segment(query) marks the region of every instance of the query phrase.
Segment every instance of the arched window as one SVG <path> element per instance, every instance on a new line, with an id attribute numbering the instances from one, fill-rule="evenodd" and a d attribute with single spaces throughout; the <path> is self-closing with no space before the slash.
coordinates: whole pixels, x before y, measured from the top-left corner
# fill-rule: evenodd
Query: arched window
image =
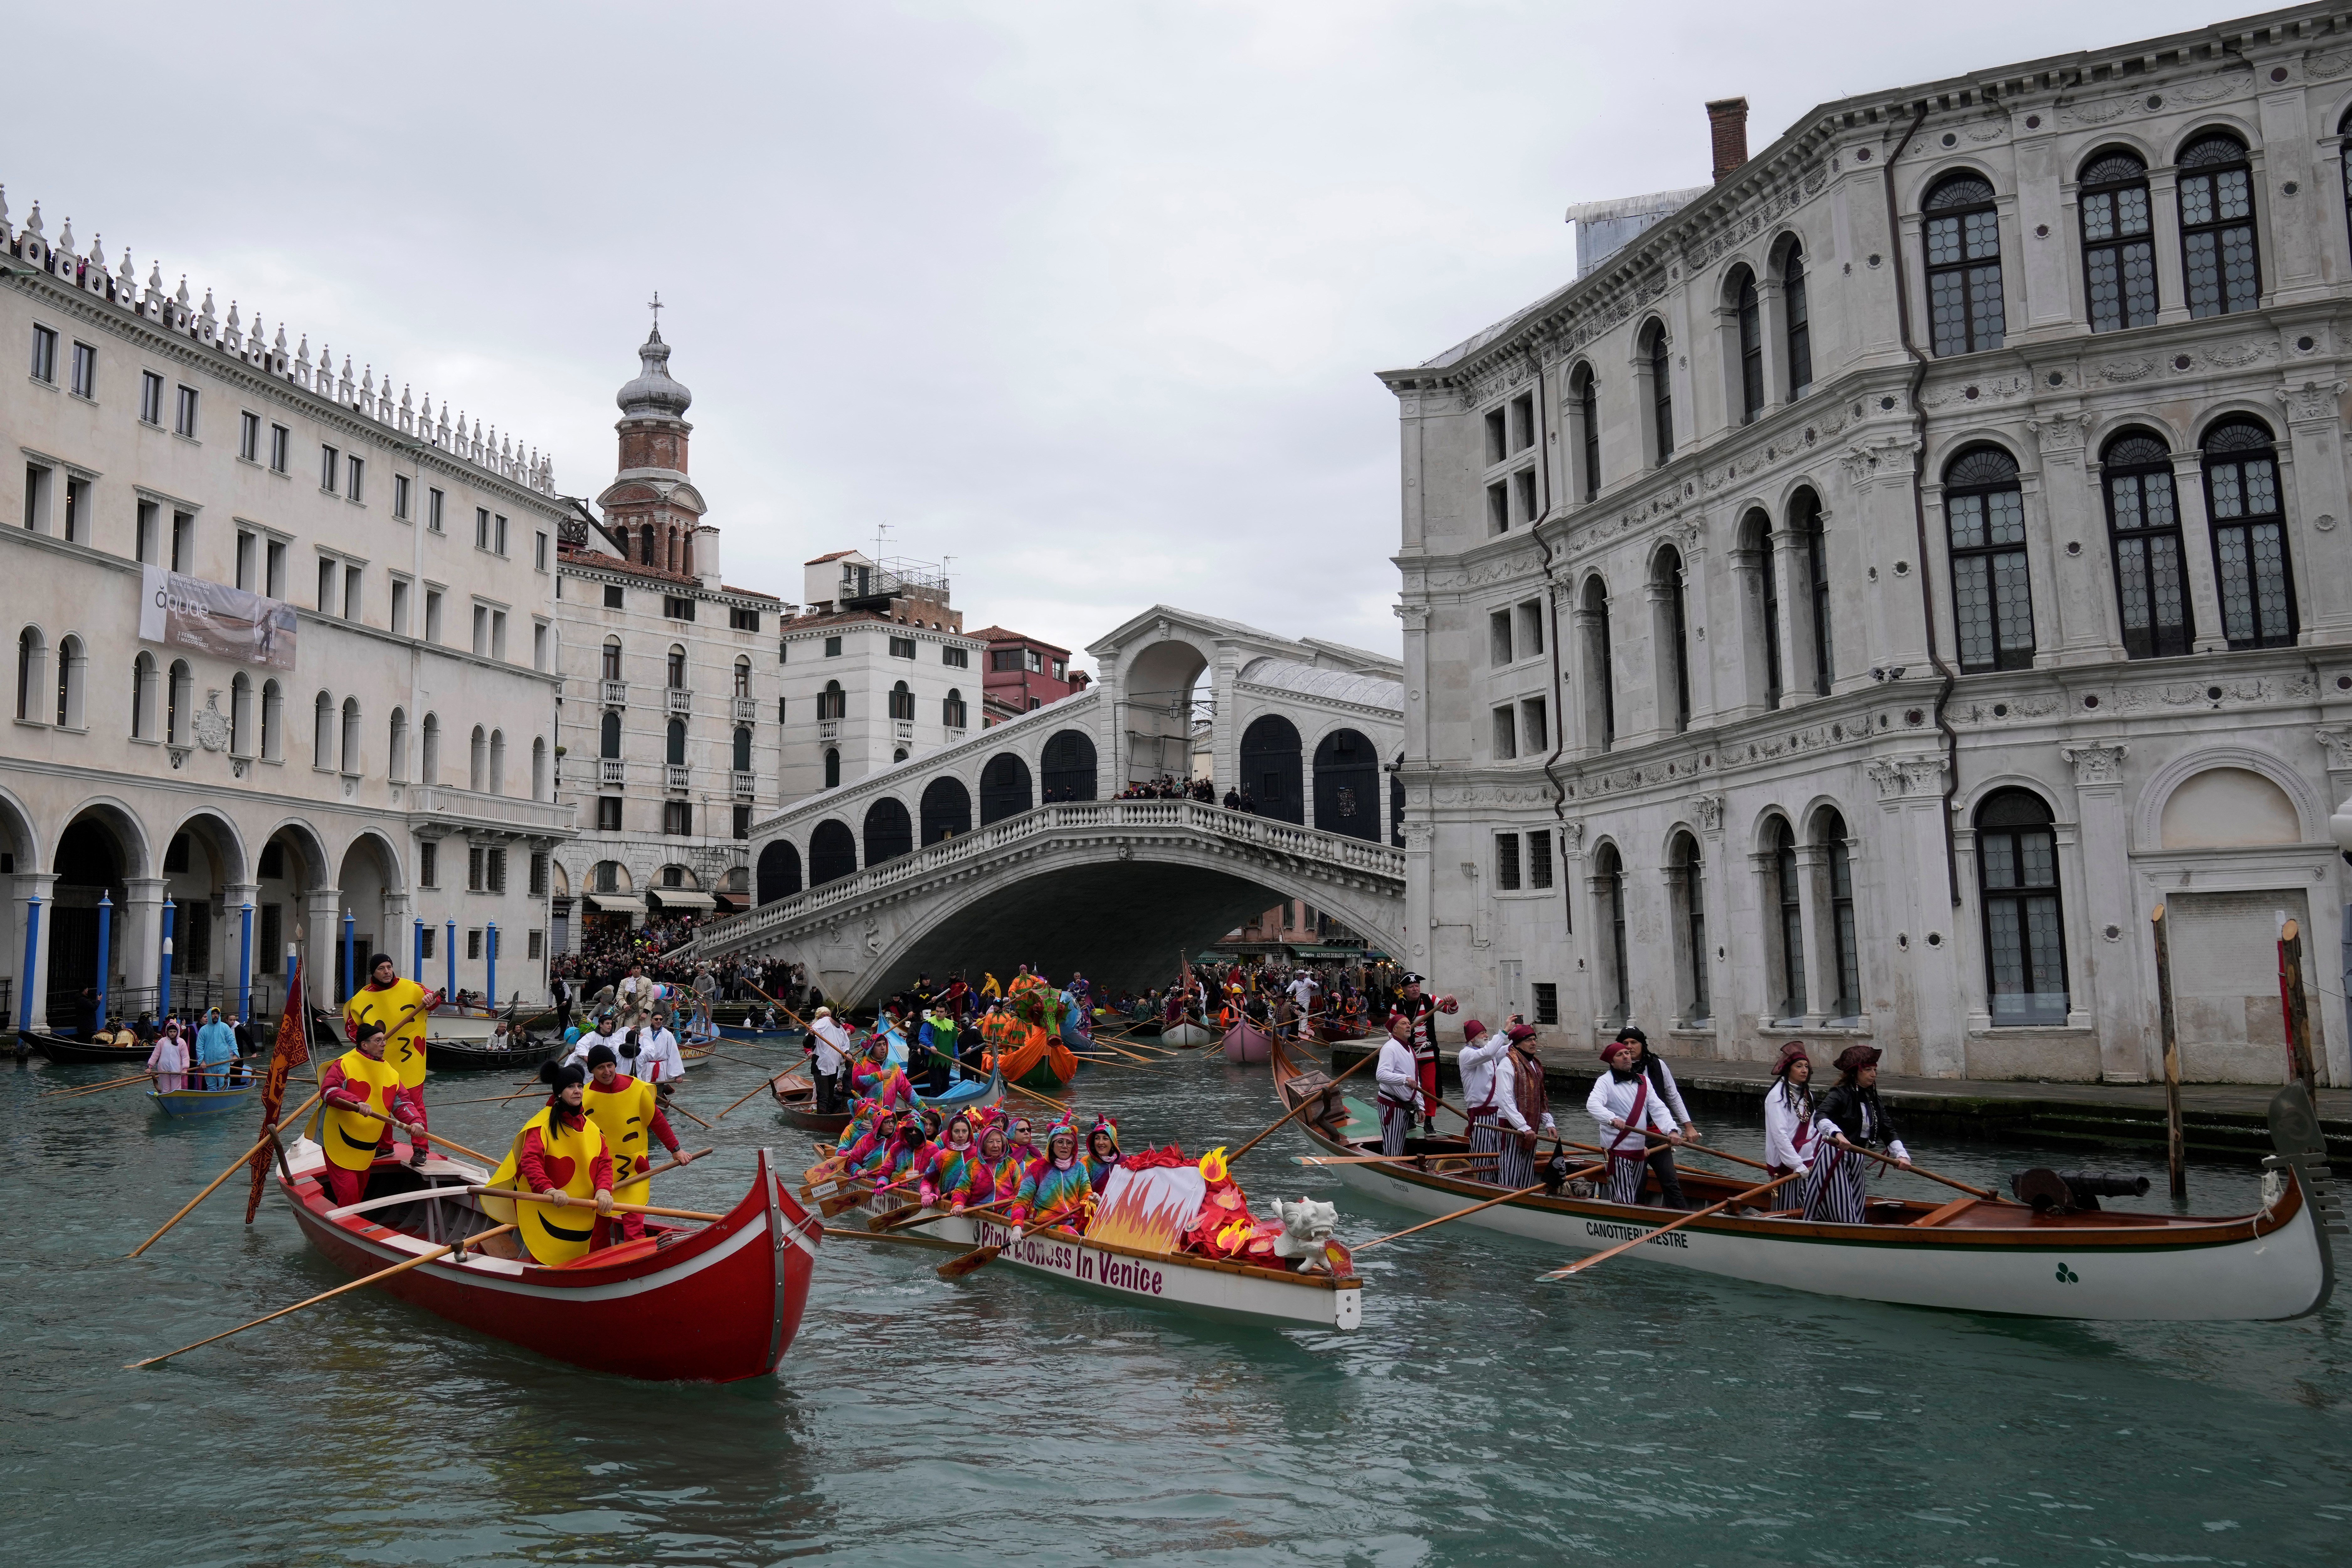
<path id="1" fill-rule="evenodd" d="M 1602 1023 L 1612 1029 L 1622 1025 L 1628 1014 L 1630 994 L 1625 911 L 1625 881 L 1621 856 L 1613 844 L 1603 843 L 1595 857 L 1593 889 L 1599 903 L 1607 948 L 1601 969 Z"/>
<path id="2" fill-rule="evenodd" d="M 360 734 L 361 710 L 356 697 L 346 697 L 341 708 L 341 766 L 343 773 L 356 774 L 361 771 L 362 739 Z"/>
<path id="3" fill-rule="evenodd" d="M 469 740 L 468 775 L 468 789 L 477 793 L 484 793 L 488 779 L 488 752 L 487 731 L 483 726 L 478 725 L 472 729 Z"/>
<path id="4" fill-rule="evenodd" d="M 604 680 L 618 681 L 623 679 L 623 646 L 619 638 L 608 636 L 603 646 L 601 655 L 601 679 Z"/>
<path id="5" fill-rule="evenodd" d="M 1792 402 L 1808 394 L 1813 378 L 1810 338 L 1810 311 L 1801 247 L 1792 242 L 1786 250 L 1780 270 L 1787 348 L 1789 395 Z"/>
<path id="6" fill-rule="evenodd" d="M 1963 672 L 2032 668 L 2035 647 L 2021 483 L 2016 461 L 2001 448 L 1984 445 L 1961 453 L 1945 469 L 1945 506 L 1949 541 L 1956 633 Z"/>
<path id="7" fill-rule="evenodd" d="M 2078 186 L 2090 328 L 2095 332 L 2153 325 L 2158 316 L 2158 288 L 2154 265 L 2149 193 L 2145 163 L 2128 150 L 2115 149 L 2099 153 L 2084 168 Z"/>
<path id="8" fill-rule="evenodd" d="M 1797 608 L 1806 637 L 1799 656 L 1800 667 L 1810 678 L 1813 693 L 1826 697 L 1832 689 L 1833 672 L 1831 595 L 1825 532 L 1819 497 L 1810 489 L 1801 491 L 1791 508 L 1790 529 L 1797 536 L 1797 587 L 1803 596 Z"/>
<path id="9" fill-rule="evenodd" d="M 500 795 L 504 795 L 504 776 L 506 761 L 507 742 L 502 730 L 493 730 L 488 740 L 488 793 Z"/>
<path id="10" fill-rule="evenodd" d="M 1643 350 L 1648 375 L 1654 461 L 1661 466 L 1671 460 L 1675 448 L 1675 432 L 1672 395 L 1672 363 L 1671 342 L 1664 323 L 1654 319 L 1644 331 Z"/>
<path id="11" fill-rule="evenodd" d="M 37 628 L 27 626 L 20 631 L 16 689 L 16 717 L 22 721 L 40 721 L 46 681 L 45 640 Z"/>
<path id="12" fill-rule="evenodd" d="M 823 691 L 818 694 L 817 717 L 821 721 L 830 720 L 837 721 L 845 718 L 846 698 L 845 690 L 837 680 L 828 680 Z"/>
<path id="13" fill-rule="evenodd" d="M 756 867 L 756 900 L 761 905 L 802 891 L 801 862 L 797 848 L 787 840 L 776 838 L 760 850 Z"/>
<path id="14" fill-rule="evenodd" d="M 1596 574 L 1586 581 L 1579 618 L 1583 638 L 1587 728 L 1593 743 L 1605 750 L 1612 745 L 1617 734 L 1613 693 L 1612 641 L 1610 624 L 1610 603 L 1604 581 Z"/>
<path id="15" fill-rule="evenodd" d="M 1941 180 L 1927 199 L 1925 234 L 1933 351 L 1939 357 L 2000 348 L 2006 338 L 1998 216 L 1993 187 L 1980 175 L 1961 173 Z"/>
<path id="16" fill-rule="evenodd" d="M 1344 728 L 1331 731 L 1319 742 L 1314 752 L 1314 826 L 1375 843 L 1381 837 L 1379 759 L 1370 739 L 1357 730 Z"/>
<path id="17" fill-rule="evenodd" d="M 254 730 L 253 690 L 250 678 L 242 671 L 232 677 L 230 718 L 231 731 L 230 750 L 233 756 L 247 757 L 253 754 Z"/>
<path id="18" fill-rule="evenodd" d="M 278 682 L 273 679 L 265 682 L 262 693 L 259 754 L 266 760 L 280 761 L 283 755 L 282 691 Z"/>
<path id="19" fill-rule="evenodd" d="M 535 737 L 532 742 L 531 757 L 530 798 L 536 801 L 547 800 L 548 773 L 548 748 L 544 737 Z"/>
<path id="20" fill-rule="evenodd" d="M 2276 458 L 2269 430 L 2256 420 L 2242 417 L 2221 421 L 2207 431 L 2202 443 L 2204 473 L 2224 637 L 2231 649 L 2292 646 L 2297 626 L 2288 546 L 2284 531 Z"/>
<path id="21" fill-rule="evenodd" d="M 1081 731 L 1062 731 L 1048 739 L 1040 754 L 1040 784 L 1045 802 L 1092 801 L 1097 798 L 1097 753 L 1092 739 Z"/>
<path id="22" fill-rule="evenodd" d="M 819 823 L 811 833 L 809 858 L 809 878 L 812 888 L 854 874 L 856 868 L 856 839 L 846 824 L 835 819 L 828 818 Z"/>
<path id="23" fill-rule="evenodd" d="M 604 759 L 616 759 L 621 756 L 622 738 L 622 720 L 618 711 L 607 710 L 601 716 L 599 756 Z"/>
<path id="24" fill-rule="evenodd" d="M 1679 553 L 1670 547 L 1660 551 L 1653 564 L 1653 598 L 1657 606 L 1656 645 L 1659 648 L 1661 667 L 1656 672 L 1660 686 L 1662 717 L 1676 733 L 1688 730 L 1691 717 L 1691 689 L 1689 676 L 1689 647 L 1684 567 Z"/>
<path id="25" fill-rule="evenodd" d="M 87 660 L 84 646 L 79 637 L 68 636 L 58 645 L 57 656 L 55 719 L 60 728 L 79 729 L 83 727 L 83 687 Z"/>
<path id="26" fill-rule="evenodd" d="M 1675 933 L 1679 983 L 1680 1023 L 1700 1027 L 1712 1022 L 1712 1011 L 1703 858 L 1697 839 L 1686 832 L 1677 835 L 1669 854 L 1669 876 L 1676 929 Z"/>
<path id="27" fill-rule="evenodd" d="M 330 771 L 334 767 L 336 759 L 336 709 L 330 693 L 320 690 L 314 699 L 314 768 Z"/>
<path id="28" fill-rule="evenodd" d="M 152 655 L 143 651 L 134 657 L 131 733 L 133 739 L 154 740 L 153 713 L 154 689 L 157 682 L 156 665 Z"/>
<path id="29" fill-rule="evenodd" d="M 688 689 L 688 660 L 686 651 L 682 646 L 673 645 L 667 653 L 666 664 L 666 677 L 667 688 L 673 690 Z"/>
<path id="30" fill-rule="evenodd" d="M 2246 145 L 2231 133 L 2218 132 L 2200 136 L 2179 154 L 2178 184 L 2185 285 L 2191 319 L 2253 310 L 2259 304 L 2260 269 L 2252 205 L 2250 160 Z"/>
<path id="31" fill-rule="evenodd" d="M 1747 666 L 1749 672 L 1762 675 L 1762 700 L 1767 708 L 1779 708 L 1784 691 L 1780 641 L 1781 608 L 1778 569 L 1774 559 L 1770 519 L 1761 509 L 1752 510 L 1743 519 L 1740 531 L 1740 549 L 1744 569 L 1753 575 L 1749 591 L 1757 610 L 1750 619 Z"/>
<path id="32" fill-rule="evenodd" d="M 2105 496 L 2119 615 L 2127 658 L 2179 657 L 2192 650 L 2193 623 L 2186 584 L 2181 529 L 2168 444 L 2147 432 L 2135 430 L 2118 435 L 2103 448 L 2101 472 Z"/>
<path id="33" fill-rule="evenodd" d="M 1743 267 L 1738 272 L 1732 297 L 1737 321 L 1742 424 L 1750 423 L 1762 412 L 1766 402 L 1760 300 L 1754 274 Z"/>
<path id="34" fill-rule="evenodd" d="M 908 683 L 902 680 L 894 683 L 887 699 L 889 716 L 895 721 L 912 721 L 915 717 L 915 699 Z"/>
<path id="35" fill-rule="evenodd" d="M 927 785 L 919 800 L 920 842 L 925 847 L 967 833 L 971 828 L 971 804 L 970 795 L 961 780 L 943 774 Z"/>
<path id="36" fill-rule="evenodd" d="M 428 713 L 423 721 L 421 734 L 419 782 L 430 785 L 437 784 L 440 757 L 441 724 L 436 715 Z"/>
<path id="37" fill-rule="evenodd" d="M 841 782 L 841 762 L 839 749 L 828 748 L 824 754 L 824 787 L 828 789 L 838 787 Z"/>
<path id="38" fill-rule="evenodd" d="M 665 762 L 670 765 L 684 765 L 686 762 L 687 726 L 683 719 L 673 719 L 668 721 L 666 731 Z"/>
<path id="39" fill-rule="evenodd" d="M 2347 232 L 2352 232 L 2352 155 L 2341 158 L 2347 228 Z M 2352 110 L 2348 110 L 2336 128 L 2339 136 L 2352 135 Z"/>
<path id="40" fill-rule="evenodd" d="M 657 545 L 656 530 L 648 522 L 640 534 L 640 563 L 646 566 L 655 566 Z"/>
<path id="41" fill-rule="evenodd" d="M 1835 978 L 1838 993 L 1830 1005 L 1827 1016 L 1838 1020 L 1858 1019 L 1862 1011 L 1853 881 L 1847 828 L 1842 814 L 1833 808 L 1823 808 L 1814 818 L 1815 840 L 1823 851 L 1828 876 L 1829 906 L 1826 936 L 1836 967 Z"/>
<path id="42" fill-rule="evenodd" d="M 1265 714 L 1254 720 L 1244 731 L 1239 747 L 1239 769 L 1243 791 L 1260 816 L 1304 826 L 1306 818 L 1302 795 L 1302 740 L 1295 725 L 1281 714 Z"/>
<path id="43" fill-rule="evenodd" d="M 2067 971 L 2054 832 L 2050 807 L 2037 795 L 2021 788 L 1997 791 L 1980 805 L 1976 815 L 1978 862 L 1987 960 L 1987 987 L 1992 1021 L 1995 1026 L 2063 1023 L 2068 1011 Z"/>
<path id="44" fill-rule="evenodd" d="M 751 697 L 751 666 L 749 659 L 739 658 L 734 667 L 732 695 L 740 699 Z"/>
<path id="45" fill-rule="evenodd" d="M 963 730 L 968 728 L 968 710 L 960 689 L 950 689 L 942 700 L 941 721 L 944 727 L 950 730 Z"/>
<path id="46" fill-rule="evenodd" d="M 752 731 L 750 728 L 738 726 L 732 733 L 731 768 L 738 773 L 750 773 L 752 769 Z"/>
<path id="47" fill-rule="evenodd" d="M 1576 407 L 1581 456 L 1580 493 L 1586 501 L 1596 499 L 1601 487 L 1597 386 L 1597 376 L 1589 363 L 1577 367 L 1571 377 L 1570 395 Z"/>
<path id="48" fill-rule="evenodd" d="M 875 799 L 866 811 L 864 823 L 865 864 L 870 868 L 910 852 L 913 847 L 913 830 L 908 812 L 901 801 L 887 795 Z"/>
<path id="49" fill-rule="evenodd" d="M 1801 1019 L 1807 1011 L 1804 930 L 1799 865 L 1794 831 L 1785 818 L 1774 817 L 1768 838 L 1771 861 L 1770 884 L 1767 890 L 1775 919 L 1779 990 L 1776 1017 L 1782 1020 Z"/>
<path id="50" fill-rule="evenodd" d="M 166 692 L 167 701 L 165 733 L 167 741 L 174 744 L 186 744 L 193 716 L 193 670 L 185 660 L 174 660 L 170 668 Z"/>
<path id="51" fill-rule="evenodd" d="M 987 764 L 982 773 L 980 796 L 981 826 L 986 826 L 1033 808 L 1031 775 L 1025 761 L 1010 752 L 997 754 Z"/>

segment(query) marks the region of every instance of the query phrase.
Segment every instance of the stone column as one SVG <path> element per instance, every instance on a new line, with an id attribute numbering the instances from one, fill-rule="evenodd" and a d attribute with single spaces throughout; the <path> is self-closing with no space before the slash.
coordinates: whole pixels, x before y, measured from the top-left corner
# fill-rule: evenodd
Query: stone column
<path id="1" fill-rule="evenodd" d="M 2088 960 L 2089 1008 L 2079 995 L 2070 998 L 2069 1012 L 2089 1012 L 2098 1036 L 2101 1078 L 2116 1081 L 2147 1081 L 2161 1073 L 2160 1033 L 2155 1028 L 2153 975 L 2145 972 L 2149 945 L 2145 921 L 2139 919 L 2129 853 L 2122 763 L 2128 748 L 2104 741 L 2063 746 L 2060 752 L 2073 767 L 2077 805 L 2079 859 L 2084 894 L 2082 916 L 2067 925 L 2080 928 L 2081 940 L 2073 946 Z M 2110 928 L 2119 933 L 2113 941 L 2105 936 Z"/>
<path id="2" fill-rule="evenodd" d="M 1693 521 L 1676 531 L 1684 564 L 1684 593 L 1693 729 L 1712 723 L 1720 709 L 1716 700 L 1717 665 L 1712 651 L 1713 601 L 1709 590 L 1709 575 L 1706 568 L 1707 532 L 1704 523 Z"/>
<path id="3" fill-rule="evenodd" d="M 2042 662 L 2067 665 L 2106 662 L 2120 657 L 2119 640 L 2111 637 L 2112 571 L 2104 515 L 2084 467 L 2084 420 L 2077 414 L 2052 413 L 2028 422 L 2040 447 L 2042 471 L 2032 493 L 2037 497 L 2046 526 L 2028 529 L 2032 569 L 2035 574 L 2035 619 Z M 2079 547 L 2076 554 L 2064 553 L 2069 545 Z"/>
<path id="4" fill-rule="evenodd" d="M 310 890 L 303 895 L 305 918 L 302 951 L 305 996 L 319 1006 L 329 1006 L 334 993 L 334 975 L 337 972 L 341 930 L 341 889 L 326 888 Z"/>
<path id="5" fill-rule="evenodd" d="M 1880 919 L 1895 930 L 1900 952 L 1895 961 L 1908 980 L 1907 1008 L 1898 1005 L 1892 1039 L 1883 1036 L 1876 1042 L 1889 1053 L 1891 1071 L 1959 1078 L 1966 1070 L 1965 993 L 1960 978 L 1956 926 L 1966 911 L 1951 903 L 1942 816 L 1946 761 L 1941 755 L 1908 755 L 1872 762 L 1868 768 L 1885 822 L 1885 852 L 1887 896 Z"/>
<path id="6" fill-rule="evenodd" d="M 2181 525 L 2183 558 L 2188 578 L 2194 637 L 2191 650 L 2198 653 L 2226 651 L 2214 559 L 2211 531 L 2202 483 L 2201 454 L 2193 448 L 2171 453 L 2177 506 Z"/>
<path id="7" fill-rule="evenodd" d="M 2322 563 L 2334 562 L 2343 547 L 2334 537 L 2343 528 L 2347 511 L 2347 477 L 2341 429 L 2346 381 L 2305 379 L 2299 386 L 2291 383 L 2273 394 L 2284 410 L 2290 438 L 2282 454 L 2282 486 L 2303 643 L 2340 641 L 2352 622 L 2352 578 Z"/>
<path id="8" fill-rule="evenodd" d="M 1432 961 L 1432 943 L 1437 922 L 1433 897 L 1433 827 L 1427 818 L 1426 791 L 1412 791 L 1408 794 L 1404 831 L 1405 851 L 1406 910 L 1404 937 L 1406 944 L 1396 954 L 1408 970 L 1427 973 Z"/>
<path id="9" fill-rule="evenodd" d="M 385 892 L 382 900 L 385 930 L 378 938 L 381 951 L 393 956 L 396 970 L 405 977 L 424 983 L 424 976 L 405 973 L 415 963 L 413 928 L 414 893 L 404 890 Z M 550 922 L 549 942 L 552 942 L 551 904 L 543 900 L 531 905 L 532 918 Z M 527 868 L 530 846 L 521 849 Z"/>
<path id="10" fill-rule="evenodd" d="M 1781 526 L 1778 520 L 1770 533 L 1770 560 L 1767 569 L 1774 574 L 1780 607 L 1778 630 L 1782 689 L 1780 707 L 1786 709 L 1816 700 L 1809 643 L 1811 588 L 1804 569 L 1805 538 L 1800 531 Z"/>
<path id="11" fill-rule="evenodd" d="M 1774 888 L 1777 872 L 1776 857 L 1767 850 L 1748 853 L 1748 900 L 1740 906 L 1754 916 L 1729 943 L 1736 972 L 1751 972 L 1760 977 L 1762 989 L 1755 998 L 1755 1010 L 1749 1015 L 1758 1031 L 1770 1031 L 1780 1019 L 1783 984 L 1780 968 L 1772 961 L 1778 942 L 1780 915 Z M 1752 966 L 1745 962 L 1750 951 L 1738 937 L 1754 938 Z"/>
<path id="12" fill-rule="evenodd" d="M 2177 170 L 2170 165 L 2147 171 L 2152 235 L 2158 281 L 2159 325 L 2173 325 L 2189 321 L 2179 222 Z"/>
<path id="13" fill-rule="evenodd" d="M 241 980 L 240 963 L 248 960 L 244 951 L 244 909 L 248 902 L 254 905 L 253 951 L 248 959 L 257 968 L 260 959 L 258 883 L 224 884 L 220 890 L 223 936 L 215 946 L 216 968 L 224 977 L 225 996 L 222 1005 L 225 1013 L 236 1012 Z"/>
<path id="14" fill-rule="evenodd" d="M 121 951 L 116 955 L 126 989 L 151 994 L 143 1005 L 152 1006 L 152 993 L 159 984 L 162 931 L 161 913 L 166 880 L 161 878 L 127 878 L 125 881 L 121 932 Z M 128 1015 L 135 1018 L 137 1008 L 131 1008 Z"/>
<path id="15" fill-rule="evenodd" d="M 1833 951 L 1829 941 L 1828 851 L 1823 845 L 1801 841 L 1796 848 L 1801 919 L 1803 931 L 1803 963 L 1807 991 L 1804 1018 L 1807 1029 L 1821 1028 L 1832 1015 L 1831 1004 L 1836 994 Z"/>
<path id="16" fill-rule="evenodd" d="M 1240 784 L 1238 752 L 1242 728 L 1239 722 L 1235 691 L 1240 660 L 1238 651 L 1229 644 L 1218 645 L 1212 667 L 1212 689 L 1214 706 L 1213 723 L 1213 768 L 1218 796 Z M 1189 756 L 1189 708 L 1181 723 L 1188 738 L 1184 743 Z"/>
<path id="17" fill-rule="evenodd" d="M 36 1028 L 47 1028 L 47 974 L 56 910 L 54 898 L 57 878 L 53 873 L 26 872 L 15 876 L 15 950 L 5 957 L 6 965 L 16 975 L 8 1026 L 13 1028 L 21 1017 Z M 40 925 L 28 963 L 25 947 L 26 928 L 37 900 L 38 903 Z"/>

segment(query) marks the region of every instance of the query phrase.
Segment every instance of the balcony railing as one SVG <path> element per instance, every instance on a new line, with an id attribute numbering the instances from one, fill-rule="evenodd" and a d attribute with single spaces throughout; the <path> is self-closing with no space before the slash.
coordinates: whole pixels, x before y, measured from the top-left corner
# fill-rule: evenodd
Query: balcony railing
<path id="1" fill-rule="evenodd" d="M 535 801 L 522 797 L 479 793 L 446 786 L 426 785 L 415 788 L 410 795 L 410 817 L 413 827 L 481 827 L 517 833 L 570 833 L 574 829 L 575 809 L 572 802 Z"/>
<path id="2" fill-rule="evenodd" d="M 731 715 L 734 721 L 740 723 L 753 722 L 756 719 L 756 698 L 746 695 L 739 695 L 731 698 Z"/>
<path id="3" fill-rule="evenodd" d="M 600 786 L 620 787 L 625 783 L 625 763 L 620 759 L 604 758 L 598 760 L 598 780 Z"/>
<path id="4" fill-rule="evenodd" d="M 692 709 L 693 694 L 690 689 L 673 688 L 665 689 L 665 713 L 672 715 L 690 715 Z"/>
<path id="5" fill-rule="evenodd" d="M 753 772 L 742 770 L 730 770 L 731 789 L 734 795 L 740 798 L 749 799 L 755 795 L 756 775 Z"/>
<path id="6" fill-rule="evenodd" d="M 602 705 L 609 707 L 626 707 L 628 699 L 628 684 L 625 680 L 614 679 L 601 679 L 600 684 L 600 700 Z"/>
<path id="7" fill-rule="evenodd" d="M 915 724 L 911 720 L 893 720 L 892 724 L 893 742 L 898 745 L 910 745 L 914 740 Z"/>
<path id="8" fill-rule="evenodd" d="M 671 791 L 684 791 L 689 788 L 690 767 L 687 764 L 665 763 L 666 788 Z"/>
<path id="9" fill-rule="evenodd" d="M 835 719 L 819 720 L 818 730 L 819 743 L 827 744 L 836 743 L 840 741 L 841 721 Z"/>

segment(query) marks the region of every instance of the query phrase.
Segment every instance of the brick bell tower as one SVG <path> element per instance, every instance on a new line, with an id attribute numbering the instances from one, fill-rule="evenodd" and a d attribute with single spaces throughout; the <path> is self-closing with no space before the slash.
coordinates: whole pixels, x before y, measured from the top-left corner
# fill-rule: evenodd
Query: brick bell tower
<path id="1" fill-rule="evenodd" d="M 607 529 L 640 571 L 717 584 L 719 573 L 717 529 L 702 522 L 708 506 L 688 477 L 688 441 L 692 426 L 683 417 L 691 402 L 691 392 L 668 374 L 670 349 L 658 331 L 658 294 L 652 303 L 656 321 L 640 350 L 640 373 L 618 390 L 619 468 L 614 479 L 597 498 Z"/>

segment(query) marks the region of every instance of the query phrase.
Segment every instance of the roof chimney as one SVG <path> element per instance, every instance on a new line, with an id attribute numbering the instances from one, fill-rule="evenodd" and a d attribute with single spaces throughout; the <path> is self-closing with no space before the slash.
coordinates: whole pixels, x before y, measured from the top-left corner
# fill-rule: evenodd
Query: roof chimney
<path id="1" fill-rule="evenodd" d="M 1747 132 L 1748 102 L 1744 96 L 1706 102 L 1706 107 L 1710 124 L 1713 163 L 1712 177 L 1717 183 L 1748 161 Z"/>

